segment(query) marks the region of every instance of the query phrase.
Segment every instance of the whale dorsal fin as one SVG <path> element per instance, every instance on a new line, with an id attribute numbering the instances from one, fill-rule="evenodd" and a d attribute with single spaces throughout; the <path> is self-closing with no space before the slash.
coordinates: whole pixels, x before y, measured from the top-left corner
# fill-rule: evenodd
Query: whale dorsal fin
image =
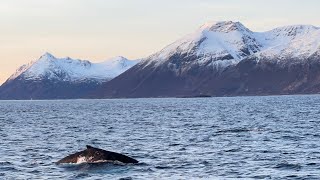
<path id="1" fill-rule="evenodd" d="M 89 145 L 86 145 L 87 149 L 92 149 L 93 147 Z"/>

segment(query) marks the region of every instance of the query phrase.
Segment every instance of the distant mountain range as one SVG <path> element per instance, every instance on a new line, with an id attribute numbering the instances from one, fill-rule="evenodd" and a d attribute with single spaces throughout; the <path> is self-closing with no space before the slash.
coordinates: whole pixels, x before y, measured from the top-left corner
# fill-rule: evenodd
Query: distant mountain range
<path id="1" fill-rule="evenodd" d="M 90 61 L 67 58 L 57 58 L 47 52 L 38 59 L 38 60 L 22 66 L 0 87 L 0 99 L 62 99 L 81 98 L 87 95 L 90 91 L 94 90 L 106 82 L 112 79 L 130 68 L 138 62 L 129 60 L 123 57 L 118 57 L 99 63 L 91 63 Z"/>
<path id="2" fill-rule="evenodd" d="M 196 97 L 217 96 L 262 95 L 320 93 L 320 28 L 309 25 L 298 25 L 282 27 L 265 32 L 253 32 L 238 22 L 224 21 L 205 24 L 196 31 L 180 39 L 161 50 L 137 63 L 120 58 L 125 62 L 125 67 L 116 63 L 111 63 L 92 64 L 86 61 L 63 59 L 66 63 L 33 63 L 22 67 L 0 87 L 0 99 L 47 98 L 125 98 L 148 97 Z M 52 95 L 57 93 L 52 91 L 58 82 L 63 84 L 69 82 L 59 89 L 60 96 Z M 75 93 L 70 92 L 69 84 L 76 85 L 77 96 L 70 96 Z M 52 55 L 46 54 L 40 60 L 54 58 Z M 43 89 L 40 94 L 45 94 L 38 97 L 39 89 Z"/>

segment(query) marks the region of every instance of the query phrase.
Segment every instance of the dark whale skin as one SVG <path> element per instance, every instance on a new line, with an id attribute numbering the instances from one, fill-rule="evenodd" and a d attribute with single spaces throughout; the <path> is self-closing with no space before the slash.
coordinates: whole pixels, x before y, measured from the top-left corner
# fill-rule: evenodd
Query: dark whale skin
<path id="1" fill-rule="evenodd" d="M 138 161 L 132 158 L 125 155 L 97 148 L 87 145 L 87 149 L 70 155 L 56 162 L 56 164 L 73 163 L 78 163 L 80 157 L 84 159 L 86 163 L 90 163 L 109 162 L 118 162 L 126 164 L 133 164 L 138 163 Z"/>

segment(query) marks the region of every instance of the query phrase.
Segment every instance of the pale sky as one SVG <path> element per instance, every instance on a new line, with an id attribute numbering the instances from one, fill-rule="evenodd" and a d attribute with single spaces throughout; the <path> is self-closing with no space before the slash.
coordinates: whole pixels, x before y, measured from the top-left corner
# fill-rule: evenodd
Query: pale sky
<path id="1" fill-rule="evenodd" d="M 119 55 L 132 59 L 145 57 L 161 49 L 181 37 L 194 31 L 207 21 L 218 21 L 229 20 L 242 22 L 245 26 L 254 31 L 265 31 L 280 26 L 296 24 L 311 24 L 320 27 L 320 0 L 194 0 L 0 0 L 0 85 L 20 66 L 38 58 L 47 51 L 58 57 L 64 57 L 69 56 L 73 58 L 87 59 L 93 62 L 98 62 Z"/>

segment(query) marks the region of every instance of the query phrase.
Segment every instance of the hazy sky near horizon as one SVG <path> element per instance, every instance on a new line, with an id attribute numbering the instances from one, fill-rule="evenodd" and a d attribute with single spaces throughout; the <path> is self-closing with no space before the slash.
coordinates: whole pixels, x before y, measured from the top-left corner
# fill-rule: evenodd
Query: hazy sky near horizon
<path id="1" fill-rule="evenodd" d="M 253 31 L 266 31 L 279 26 L 298 24 L 309 24 L 320 26 L 319 10 L 320 0 L 222 0 L 102 0 L 0 0 L 0 85 L 20 66 L 38 58 L 45 52 L 49 52 L 58 57 L 64 57 L 69 56 L 73 58 L 88 59 L 95 63 L 119 55 L 132 59 L 145 57 L 161 49 L 184 35 L 194 31 L 207 21 L 217 21 L 228 20 L 239 21 Z"/>

